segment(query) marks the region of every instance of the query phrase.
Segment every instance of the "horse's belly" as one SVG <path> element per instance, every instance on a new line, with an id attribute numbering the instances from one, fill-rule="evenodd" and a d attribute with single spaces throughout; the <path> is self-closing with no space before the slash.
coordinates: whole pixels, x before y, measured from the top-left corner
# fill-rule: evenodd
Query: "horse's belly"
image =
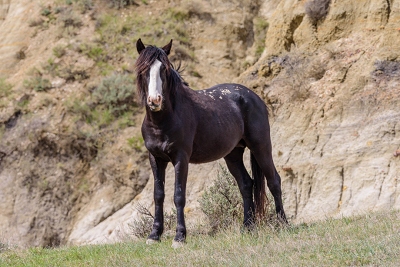
<path id="1" fill-rule="evenodd" d="M 204 163 L 214 161 L 224 157 L 229 154 L 232 150 L 240 144 L 241 138 L 237 137 L 227 138 L 223 140 L 208 140 L 199 144 L 194 143 L 192 154 L 190 158 L 190 163 Z"/>

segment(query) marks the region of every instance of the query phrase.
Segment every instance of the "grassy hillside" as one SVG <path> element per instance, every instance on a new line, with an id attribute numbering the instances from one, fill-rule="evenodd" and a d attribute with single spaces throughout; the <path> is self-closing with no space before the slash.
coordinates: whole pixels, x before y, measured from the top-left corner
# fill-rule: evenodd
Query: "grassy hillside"
<path id="1" fill-rule="evenodd" d="M 78 247 L 66 247 L 54 249 L 33 248 L 26 250 L 7 248 L 0 255 L 0 266 L 314 266 L 400 266 L 400 211 L 379 213 L 335 220 L 331 219 L 313 224 L 304 224 L 292 226 L 285 229 L 272 229 L 267 227 L 250 233 L 241 233 L 238 226 L 213 236 L 191 234 L 185 247 L 175 250 L 171 248 L 171 238 L 166 238 L 161 243 L 150 246 L 145 244 L 145 240 L 133 241 L 111 245 L 98 245 Z"/>

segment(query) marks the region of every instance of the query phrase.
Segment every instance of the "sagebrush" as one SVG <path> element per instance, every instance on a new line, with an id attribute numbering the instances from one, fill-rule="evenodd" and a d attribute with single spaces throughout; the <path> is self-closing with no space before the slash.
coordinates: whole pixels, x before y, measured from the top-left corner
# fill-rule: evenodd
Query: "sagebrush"
<path id="1" fill-rule="evenodd" d="M 24 87 L 38 92 L 45 91 L 46 91 L 52 88 L 51 82 L 47 79 L 42 77 L 43 76 L 36 76 L 29 79 L 25 80 L 24 81 Z"/>
<path id="2" fill-rule="evenodd" d="M 242 198 L 239 189 L 235 180 L 225 167 L 221 166 L 216 179 L 212 185 L 206 190 L 204 192 L 199 201 L 201 211 L 207 216 L 210 225 L 213 232 L 226 228 L 234 224 L 240 223 L 243 218 L 243 211 Z"/>
<path id="3" fill-rule="evenodd" d="M 137 106 L 135 101 L 136 93 L 135 87 L 133 86 L 134 82 L 132 78 L 128 75 L 124 74 L 111 74 L 113 75 L 104 78 L 97 87 L 93 90 L 93 97 L 96 102 L 104 105 L 116 116 L 120 115 L 134 106 Z"/>
<path id="4" fill-rule="evenodd" d="M 136 204 L 136 210 L 139 212 L 140 216 L 128 224 L 130 229 L 130 234 L 138 238 L 144 238 L 148 236 L 151 232 L 154 220 L 154 217 L 149 210 L 149 209 L 140 203 Z M 164 212 L 164 230 L 165 236 L 168 236 L 169 234 L 174 232 L 176 225 L 176 210 L 172 209 L 169 213 Z"/>

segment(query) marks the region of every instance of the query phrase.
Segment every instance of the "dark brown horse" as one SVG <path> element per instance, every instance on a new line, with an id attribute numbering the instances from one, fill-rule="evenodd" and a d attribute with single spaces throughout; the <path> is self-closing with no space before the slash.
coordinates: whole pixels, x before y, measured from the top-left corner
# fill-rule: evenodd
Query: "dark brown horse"
<path id="1" fill-rule="evenodd" d="M 148 242 L 159 241 L 163 231 L 163 212 L 165 172 L 168 161 L 173 163 L 175 170 L 175 180 L 174 201 L 177 211 L 177 224 L 175 242 L 184 242 L 186 237 L 186 229 L 184 217 L 185 195 L 189 163 L 204 163 L 224 158 L 229 170 L 236 180 L 243 198 L 244 212 L 244 226 L 249 227 L 254 223 L 254 216 L 263 214 L 266 197 L 264 175 L 267 180 L 267 184 L 274 198 L 278 218 L 286 222 L 281 196 L 281 179 L 274 166 L 267 109 L 265 103 L 253 92 L 244 86 L 237 84 L 220 84 L 206 90 L 194 91 L 183 81 L 177 70 L 173 68 L 168 58 L 172 45 L 172 41 L 161 49 L 151 45 L 146 47 L 139 38 L 136 45 L 139 57 L 136 63 L 137 79 L 137 89 L 143 104 L 146 108 L 146 114 L 142 126 L 142 133 L 148 153 L 155 181 L 154 186 L 155 215 L 153 229 L 148 238 Z M 245 168 L 243 161 L 243 153 L 247 146 L 251 152 L 251 165 L 253 178 L 251 178 Z"/>

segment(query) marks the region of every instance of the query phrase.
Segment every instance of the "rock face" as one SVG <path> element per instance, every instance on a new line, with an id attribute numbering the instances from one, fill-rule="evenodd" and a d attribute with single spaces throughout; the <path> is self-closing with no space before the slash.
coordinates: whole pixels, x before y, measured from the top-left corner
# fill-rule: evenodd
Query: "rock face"
<path id="1" fill-rule="evenodd" d="M 398 22 L 400 18 L 400 1 L 332 1 L 326 18 L 313 25 L 304 8 L 304 1 L 281 1 L 271 18 L 263 57 L 239 79 L 263 95 L 273 113 L 272 134 L 275 161 L 283 178 L 282 184 L 285 197 L 286 212 L 296 221 L 309 221 L 334 216 L 344 216 L 382 209 L 400 208 L 400 196 L 398 186 L 400 162 L 395 152 L 400 146 L 400 113 L 398 100 L 400 93 L 400 48 L 397 44 L 400 40 L 400 32 Z"/>
<path id="2" fill-rule="evenodd" d="M 399 107 L 400 85 L 400 1 L 373 0 L 355 1 L 331 0 L 326 16 L 315 20 L 305 7 L 314 1 L 281 0 L 239 1 L 175 1 L 174 4 L 188 10 L 190 15 L 186 25 L 191 37 L 197 75 L 187 78 L 194 88 L 204 88 L 218 83 L 235 81 L 244 84 L 262 96 L 270 109 L 272 136 L 275 163 L 281 175 L 285 209 L 292 222 L 310 221 L 383 209 L 400 208 L 399 174 L 400 170 L 400 111 Z M 53 79 L 52 84 L 59 89 L 39 94 L 18 89 L 14 97 L 22 109 L 1 103 L 0 127 L 0 193 L 2 200 L 0 211 L 0 241 L 26 246 L 51 246 L 63 244 L 79 244 L 115 242 L 130 234 L 129 223 L 139 215 L 135 208 L 138 203 L 153 209 L 153 183 L 145 150 L 140 148 L 127 148 L 126 140 L 140 135 L 140 124 L 143 114 L 138 114 L 132 126 L 109 133 L 102 131 L 96 136 L 83 135 L 81 123 L 60 104 L 70 94 L 85 94 L 86 80 L 82 83 Z M 39 3 L 34 1 L 0 1 L 0 30 L 5 37 L 0 40 L 1 75 L 16 85 L 22 83 L 28 68 L 46 61 L 54 45 L 63 41 L 28 27 L 28 21 L 39 13 Z M 189 223 L 201 218 L 197 200 L 206 187 L 210 185 L 223 161 L 200 165 L 190 165 L 187 194 L 187 219 Z M 264 53 L 259 60 L 255 54 L 255 38 L 254 21 L 259 16 L 269 21 Z M 166 211 L 173 207 L 173 169 L 169 165 L 166 182 Z M 90 59 L 75 59 L 70 55 L 64 59 L 70 65 L 89 70 L 96 64 Z M 95 24 L 89 14 L 82 17 L 81 35 L 94 34 Z M 149 1 L 149 11 L 146 6 L 134 7 L 143 12 L 167 9 L 169 4 L 156 5 L 155 1 Z M 28 99 L 31 111 L 27 115 L 23 105 Z M 71 47 L 80 46 L 77 40 L 68 42 Z M 23 52 L 27 59 L 17 58 Z M 19 25 L 17 31 L 12 25 Z"/>

